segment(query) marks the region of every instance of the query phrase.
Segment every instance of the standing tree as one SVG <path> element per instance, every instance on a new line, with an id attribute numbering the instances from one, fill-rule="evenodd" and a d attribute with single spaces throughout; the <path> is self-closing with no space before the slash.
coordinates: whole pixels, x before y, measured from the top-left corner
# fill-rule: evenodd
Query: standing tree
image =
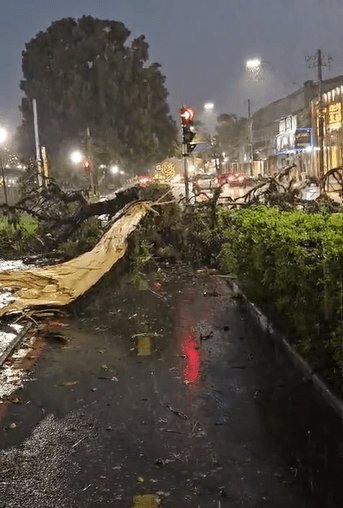
<path id="1" fill-rule="evenodd" d="M 170 114 L 167 99 L 168 93 L 164 84 L 165 80 L 157 63 L 148 65 L 148 47 L 144 35 L 132 41 L 131 45 L 126 44 L 130 32 L 122 22 L 96 19 L 90 16 L 84 16 L 77 20 L 68 18 L 53 22 L 45 32 L 38 33 L 26 46 L 23 52 L 22 67 L 24 79 L 19 86 L 25 94 L 20 107 L 23 119 L 18 135 L 22 149 L 26 156 L 32 156 L 34 148 L 32 99 L 37 98 L 41 144 L 47 147 L 53 169 L 60 171 L 66 165 L 70 151 L 85 141 L 87 129 L 90 129 L 92 150 L 97 163 L 108 164 L 114 161 L 130 171 L 143 172 L 145 167 L 166 156 L 177 137 L 176 125 Z"/>
<path id="2" fill-rule="evenodd" d="M 237 116 L 233 114 L 222 114 L 217 119 L 218 123 L 216 129 L 217 134 L 216 139 L 219 151 L 221 152 L 225 152 L 231 161 L 237 159 L 239 152 L 243 146 L 249 143 L 248 120 L 245 118 L 237 118 Z"/>

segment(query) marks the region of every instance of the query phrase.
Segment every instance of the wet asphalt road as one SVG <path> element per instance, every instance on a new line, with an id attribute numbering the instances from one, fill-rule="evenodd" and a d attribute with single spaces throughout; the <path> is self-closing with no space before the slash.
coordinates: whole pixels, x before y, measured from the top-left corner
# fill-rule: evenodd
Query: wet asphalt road
<path id="1" fill-rule="evenodd" d="M 149 289 L 139 290 L 129 281 L 116 282 L 110 275 L 73 307 L 63 329 L 67 344 L 55 339 L 48 339 L 19 394 L 20 404 L 9 404 L 0 422 L 0 507 L 36 508 L 131 507 L 135 495 L 152 494 L 159 496 L 162 508 L 258 507 L 289 508 L 337 507 L 343 505 L 343 495 L 341 491 L 343 434 L 341 421 L 326 407 L 281 354 L 276 357 L 272 341 L 263 335 L 231 293 L 224 278 L 195 272 L 188 267 L 159 269 L 149 280 Z"/>

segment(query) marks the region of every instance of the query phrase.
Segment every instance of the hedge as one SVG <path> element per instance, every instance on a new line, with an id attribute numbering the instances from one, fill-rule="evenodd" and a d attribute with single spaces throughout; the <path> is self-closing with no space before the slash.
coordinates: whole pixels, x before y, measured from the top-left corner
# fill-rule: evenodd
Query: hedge
<path id="1" fill-rule="evenodd" d="M 343 217 L 341 213 L 329 214 L 324 210 L 320 213 L 309 213 L 303 210 L 285 211 L 260 205 L 254 208 L 238 210 L 219 209 L 217 214 L 219 233 L 223 242 L 219 258 L 220 267 L 227 273 L 233 272 L 237 274 L 248 296 L 268 310 L 282 327 L 288 330 L 290 338 L 296 343 L 299 351 L 310 357 L 319 368 L 332 370 L 341 379 L 343 368 L 343 288 L 342 280 L 343 268 Z"/>

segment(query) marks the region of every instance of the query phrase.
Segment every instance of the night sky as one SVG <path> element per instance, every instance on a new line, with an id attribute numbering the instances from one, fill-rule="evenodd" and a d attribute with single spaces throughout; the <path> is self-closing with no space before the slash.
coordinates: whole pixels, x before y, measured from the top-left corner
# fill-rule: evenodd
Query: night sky
<path id="1" fill-rule="evenodd" d="M 110 0 L 1 0 L 0 37 L 0 125 L 4 125 L 13 130 L 21 121 L 18 106 L 20 102 L 21 54 L 25 44 L 40 31 L 45 31 L 51 22 L 66 17 L 79 17 L 85 14 L 104 19 L 110 19 L 122 22 L 132 31 L 132 38 L 144 34 L 150 46 L 150 60 L 161 63 L 170 95 L 169 102 L 174 117 L 181 103 L 194 107 L 201 118 L 204 102 L 211 100 L 216 104 L 213 116 L 222 113 L 233 113 L 246 116 L 248 96 L 254 110 L 299 88 L 307 79 L 316 79 L 316 69 L 308 69 L 304 56 L 313 54 L 319 49 L 334 59 L 330 69 L 326 66 L 323 71 L 323 79 L 343 73 L 343 0 Z M 257 79 L 245 69 L 246 58 L 258 56 L 264 61 L 261 76 Z"/>

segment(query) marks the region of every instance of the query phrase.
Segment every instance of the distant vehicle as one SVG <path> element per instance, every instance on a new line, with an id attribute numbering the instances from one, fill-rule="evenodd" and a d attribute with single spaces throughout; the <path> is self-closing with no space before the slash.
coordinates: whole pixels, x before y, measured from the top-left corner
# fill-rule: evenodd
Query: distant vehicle
<path id="1" fill-rule="evenodd" d="M 193 184 L 193 188 L 194 192 L 199 192 L 202 190 L 212 190 L 216 188 L 218 186 L 216 182 L 216 177 L 212 174 L 200 174 L 202 175 L 197 175 L 194 179 Z"/>
<path id="2" fill-rule="evenodd" d="M 147 175 L 142 175 L 137 177 L 137 182 L 139 186 L 145 186 L 149 184 L 153 181 L 151 177 Z"/>
<path id="3" fill-rule="evenodd" d="M 320 195 L 320 190 L 319 186 L 315 183 L 310 183 L 306 188 L 302 189 L 302 198 L 305 200 L 313 200 L 317 199 Z"/>
<path id="4" fill-rule="evenodd" d="M 246 187 L 247 183 L 247 175 L 243 173 L 224 173 L 226 174 L 219 175 L 217 178 L 217 185 L 221 185 L 226 183 L 230 186 L 237 186 Z"/>
<path id="5" fill-rule="evenodd" d="M 173 183 L 177 183 L 184 182 L 184 176 L 180 174 L 176 175 L 175 176 L 172 180 Z"/>

